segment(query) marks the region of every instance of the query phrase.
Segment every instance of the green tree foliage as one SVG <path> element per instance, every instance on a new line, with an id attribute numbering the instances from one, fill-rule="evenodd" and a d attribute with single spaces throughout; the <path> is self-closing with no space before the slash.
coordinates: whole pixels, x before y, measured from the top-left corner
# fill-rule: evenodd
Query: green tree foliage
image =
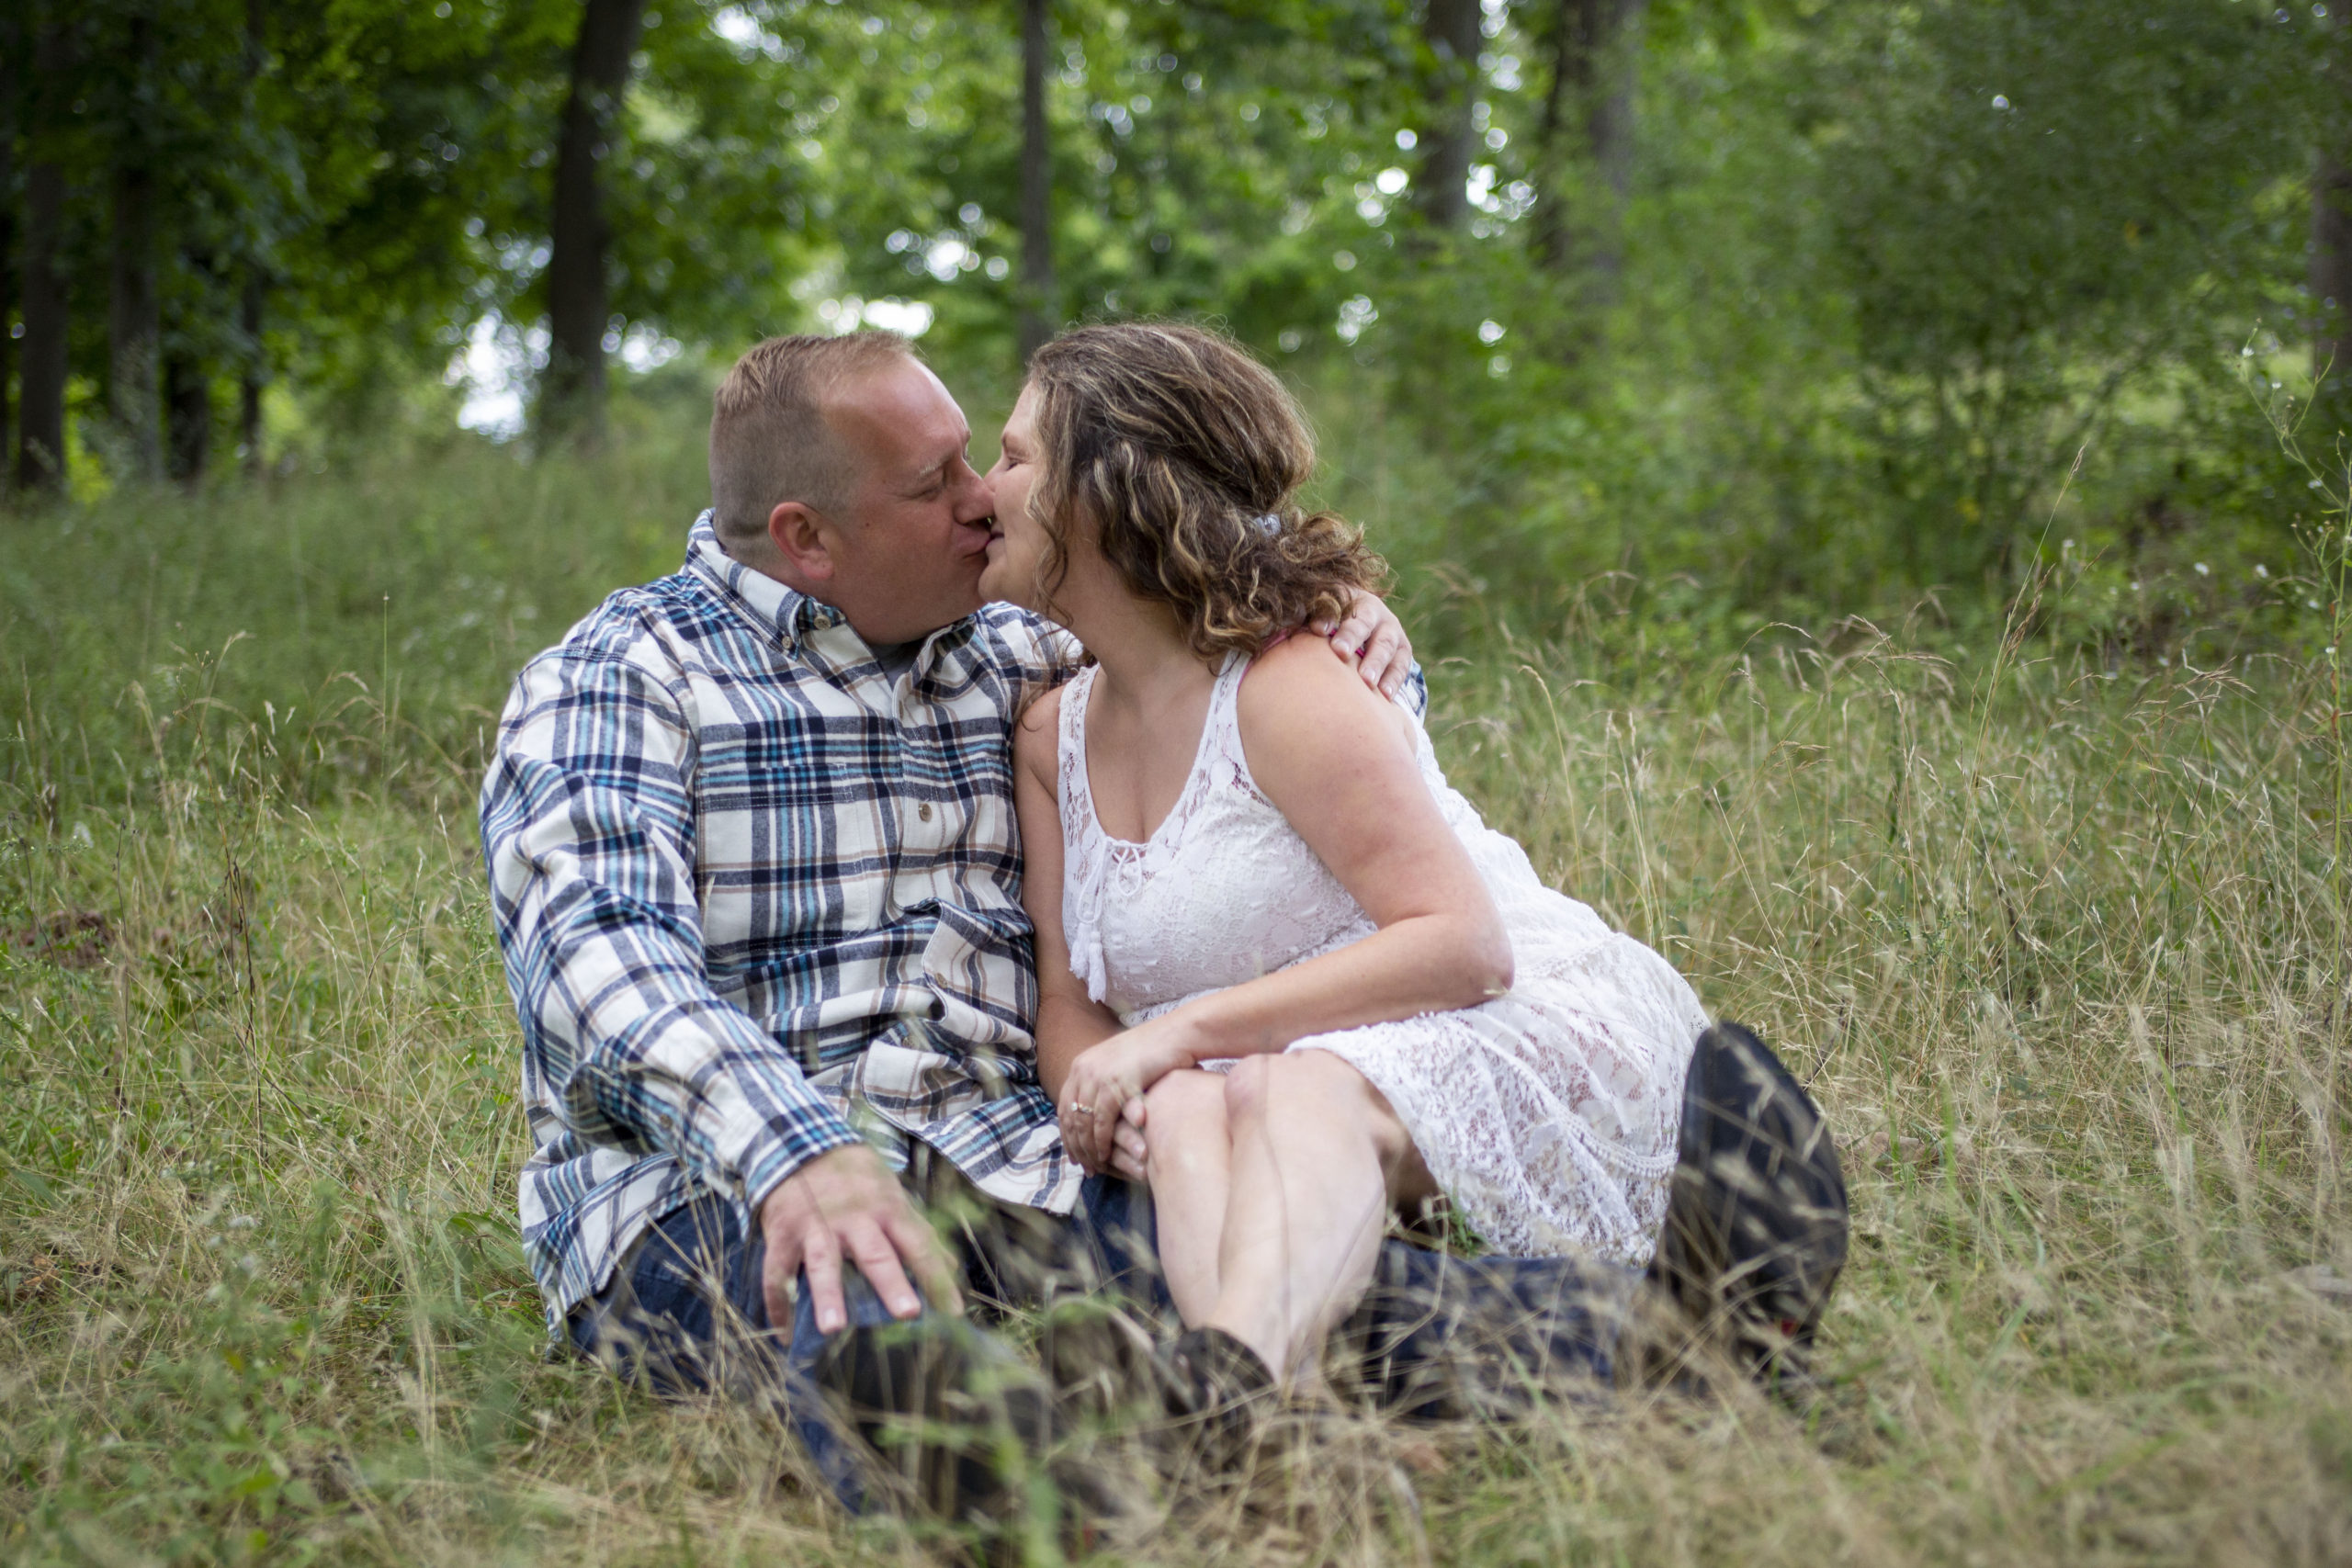
<path id="1" fill-rule="evenodd" d="M 1696 570 L 1736 597 L 1848 599 L 2022 570 L 2062 482 L 2115 540 L 2204 526 L 2283 538 L 2282 472 L 2237 383 L 2251 360 L 2268 392 L 2330 315 L 2299 287 L 2352 273 L 2352 223 L 2312 226 L 2313 174 L 2344 165 L 2343 30 L 2308 2 L 1864 0 L 1051 0 L 1044 60 L 1055 324 L 1143 312 L 1210 318 L 1430 457 L 1460 498 L 1419 542 L 1530 603 L 1606 567 Z M 544 363 L 553 167 L 586 0 L 342 0 L 299 10 L 277 0 L 36 0 L 22 26 L 67 45 L 54 72 L 11 55 L 20 111 L 6 167 L 22 276 L 38 164 L 63 166 L 77 428 L 99 450 L 115 394 L 107 277 L 120 248 L 107 194 L 128 159 L 154 171 L 153 250 L 171 416 L 275 378 L 280 431 L 375 428 L 403 400 L 448 414 L 441 371 L 469 333 L 492 327 L 525 378 Z M 608 353 L 718 363 L 761 333 L 912 319 L 944 370 L 1001 389 L 1015 371 L 1022 307 L 1023 0 L 649 0 L 598 166 Z"/>
<path id="2" fill-rule="evenodd" d="M 801 63 L 806 42 L 795 48 L 770 33 L 722 35 L 701 6 L 686 3 L 648 10 L 641 47 L 643 64 L 628 104 L 627 155 L 611 165 L 613 310 L 626 321 L 697 344 L 737 344 L 794 325 L 789 288 L 817 263 L 813 204 L 820 191 L 804 128 L 824 92 Z"/>
<path id="3" fill-rule="evenodd" d="M 368 0 L 311 13 L 271 13 L 265 121 L 286 139 L 284 202 L 261 233 L 285 325 L 279 362 L 356 407 L 365 407 L 398 374 L 447 349 L 456 321 L 508 305 L 524 291 L 545 227 L 545 178 L 576 6 L 550 0 L 516 0 L 513 5 L 424 6 Z"/>
<path id="4" fill-rule="evenodd" d="M 1854 296 L 1861 364 L 1888 484 L 1919 523 L 1903 531 L 1905 562 L 1919 575 L 1973 571 L 2014 545 L 2029 500 L 2059 473 L 2132 378 L 2170 359 L 2232 353 L 2280 280 L 2279 257 L 2263 244 L 2263 188 L 2301 165 L 2307 130 L 2291 112 L 2294 66 L 2311 28 L 2290 14 L 2195 0 L 2156 0 L 2127 8 L 2081 0 L 2014 7 L 1965 1 L 1876 13 L 1827 59 L 1816 110 L 1837 133 L 1824 149 L 1825 176 L 1845 197 L 1832 211 L 1843 271 Z"/>

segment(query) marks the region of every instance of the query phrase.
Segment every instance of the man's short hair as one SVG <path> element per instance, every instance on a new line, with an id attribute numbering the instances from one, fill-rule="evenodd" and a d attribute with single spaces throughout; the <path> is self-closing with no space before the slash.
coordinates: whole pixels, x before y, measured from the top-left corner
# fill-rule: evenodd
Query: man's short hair
<path id="1" fill-rule="evenodd" d="M 715 529 L 724 546 L 752 545 L 767 537 L 768 519 L 775 505 L 795 500 L 828 514 L 841 510 L 855 479 L 854 460 L 824 417 L 824 401 L 841 381 L 893 362 L 916 358 L 912 344 L 899 334 L 882 331 L 865 331 L 838 336 L 803 334 L 769 338 L 744 353 L 717 389 L 708 443 Z"/>

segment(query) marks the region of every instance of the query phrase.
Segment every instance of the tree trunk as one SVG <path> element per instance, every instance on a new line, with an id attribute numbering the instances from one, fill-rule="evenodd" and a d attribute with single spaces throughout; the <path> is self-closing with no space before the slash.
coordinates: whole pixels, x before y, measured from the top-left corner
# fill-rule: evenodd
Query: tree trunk
<path id="1" fill-rule="evenodd" d="M 1587 265 L 1607 288 L 1623 270 L 1620 223 L 1630 185 L 1634 123 L 1634 90 L 1637 85 L 1636 28 L 1646 0 L 1559 0 L 1550 28 L 1551 75 L 1539 121 L 1537 160 L 1541 175 L 1532 240 L 1535 257 L 1548 270 L 1564 276 Z M 1600 176 L 1597 189 L 1586 177 L 1587 169 Z"/>
<path id="2" fill-rule="evenodd" d="M 1600 58 L 1601 76 L 1588 113 L 1588 142 L 1613 201 L 1611 245 L 1612 270 L 1615 258 L 1613 219 L 1620 217 L 1630 190 L 1634 146 L 1634 93 L 1639 85 L 1641 26 L 1648 0 L 1613 0 Z"/>
<path id="3" fill-rule="evenodd" d="M 240 333 L 238 441 L 242 469 L 248 477 L 258 476 L 265 467 L 262 447 L 262 396 L 268 368 L 267 353 L 262 338 L 266 287 L 262 261 L 254 254 L 245 259 L 240 302 Z M 254 115 L 254 95 L 266 61 L 266 0 L 247 0 L 243 37 L 247 112 Z"/>
<path id="4" fill-rule="evenodd" d="M 1595 56 L 1591 37 L 1595 10 L 1605 0 L 1559 0 L 1553 9 L 1546 39 L 1550 70 L 1538 120 L 1535 152 L 1538 195 L 1532 223 L 1532 248 L 1538 264 L 1552 272 L 1566 271 L 1573 251 L 1576 227 L 1567 210 L 1567 194 L 1575 179 L 1572 168 L 1578 149 L 1569 129 L 1577 108 L 1590 94 Z"/>
<path id="5" fill-rule="evenodd" d="M 610 147 L 642 22 L 646 0 L 587 0 L 573 56 L 570 94 L 561 121 L 556 163 L 546 287 L 550 334 L 549 359 L 537 412 L 543 432 L 594 446 L 603 436 L 605 390 L 605 337 L 608 322 L 606 261 L 608 231 L 602 206 L 600 171 Z"/>
<path id="6" fill-rule="evenodd" d="M 1046 99 L 1050 0 L 1023 0 L 1023 141 L 1020 168 L 1020 223 L 1023 240 L 1018 321 L 1018 351 L 1023 367 L 1036 349 L 1049 340 L 1058 321 L 1051 231 L 1051 156 Z"/>
<path id="7" fill-rule="evenodd" d="M 1649 0 L 1614 0 L 1609 18 L 1609 37 L 1601 49 L 1601 73 L 1585 119 L 1585 141 L 1592 150 L 1592 166 L 1601 171 L 1601 182 L 1609 190 L 1609 215 L 1601 227 L 1601 246 L 1592 261 L 1611 288 L 1625 265 L 1624 199 L 1633 193 L 1633 95 L 1642 82 L 1642 12 L 1649 7 Z"/>
<path id="8" fill-rule="evenodd" d="M 212 434 L 211 379 L 204 366 L 191 355 L 173 352 L 164 362 L 164 389 L 168 438 L 167 456 L 169 477 L 191 487 L 201 480 L 208 464 Z"/>
<path id="9" fill-rule="evenodd" d="M 2324 153 L 2312 186 L 2312 232 L 2308 282 L 2313 305 L 2312 360 L 2314 375 L 2324 376 L 2332 388 L 2352 378 L 2352 172 L 2339 157 Z"/>
<path id="10" fill-rule="evenodd" d="M 1422 31 L 1438 63 L 1430 96 L 1431 123 L 1417 184 L 1419 208 L 1429 223 L 1442 230 L 1460 226 L 1469 210 L 1465 184 L 1476 143 L 1475 120 L 1482 9 L 1479 0 L 1429 0 Z"/>
<path id="11" fill-rule="evenodd" d="M 147 126 L 128 122 L 115 148 L 112 177 L 109 285 L 109 406 L 125 460 L 133 478 L 151 480 L 161 472 L 161 425 L 158 389 L 160 317 L 155 250 L 154 172 L 147 143 Z M 146 17 L 131 17 L 125 64 L 136 82 L 151 78 L 157 65 L 153 28 Z"/>
<path id="12" fill-rule="evenodd" d="M 68 371 L 68 297 L 61 249 L 67 189 L 63 170 L 52 148 L 37 151 L 28 172 L 21 298 L 25 331 L 19 365 L 20 392 L 17 474 L 20 487 L 55 491 L 63 489 L 65 452 L 65 399 Z M 34 43 L 36 100 L 42 111 L 53 110 L 72 51 L 54 12 L 43 17 Z M 61 116 L 45 111 L 31 117 L 34 130 L 53 131 Z"/>
<path id="13" fill-rule="evenodd" d="M 113 178 L 109 289 L 109 409 L 130 475 L 151 479 L 162 470 L 157 380 L 160 321 L 154 249 L 153 175 L 141 161 L 119 163 Z"/>
<path id="14" fill-rule="evenodd" d="M 2327 23 L 2319 156 L 2312 188 L 2312 223 L 2307 279 L 2312 310 L 2312 368 L 2321 382 L 2319 399 L 2337 429 L 2352 424 L 2344 415 L 2352 408 L 2352 30 L 2340 14 Z M 2324 449 L 2331 444 L 2324 434 L 2316 445 Z"/>
<path id="15" fill-rule="evenodd" d="M 213 323 L 225 303 L 222 275 L 215 254 L 204 246 L 181 246 L 178 273 L 188 284 L 167 301 L 161 355 L 163 457 L 166 477 L 192 489 L 202 480 L 209 465 L 214 432 L 213 391 L 219 328 Z"/>
<path id="16" fill-rule="evenodd" d="M 239 374 L 239 412 L 238 438 L 243 471 L 251 477 L 262 473 L 265 465 L 262 446 L 262 401 L 266 368 L 266 353 L 262 341 L 266 288 L 258 266 L 249 262 L 241 297 L 240 324 L 244 348 Z"/>
<path id="17" fill-rule="evenodd" d="M 20 117 L 19 82 L 24 56 L 22 18 L 13 5 L 0 17 L 0 451 L 6 451 L 10 426 L 10 389 L 14 382 L 15 339 L 9 330 L 17 305 L 15 169 L 14 155 Z M 6 490 L 6 467 L 0 467 L 0 493 Z"/>

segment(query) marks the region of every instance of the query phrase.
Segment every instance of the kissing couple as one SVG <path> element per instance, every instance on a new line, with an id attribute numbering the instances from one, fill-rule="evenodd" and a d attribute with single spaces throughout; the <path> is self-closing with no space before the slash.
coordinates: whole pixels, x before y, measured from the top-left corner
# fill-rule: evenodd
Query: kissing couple
<path id="1" fill-rule="evenodd" d="M 744 354 L 717 391 L 710 437 L 711 497 L 676 575 L 615 593 L 517 677 L 481 802 L 496 929 L 522 1026 L 524 1096 L 535 1148 L 520 1177 L 521 1229 L 556 1337 L 656 1389 L 769 1402 L 849 1508 L 914 1503 L 954 1519 L 1002 1525 L 1038 1494 L 1017 1472 L 1044 1463 L 1078 1515 L 1120 1512 L 1125 1488 L 1089 1483 L 1081 1431 L 1104 1413 L 1144 1411 L 1159 1472 L 1239 1469 L 1272 1415 L 1361 1402 L 1408 1416 L 1511 1415 L 1536 1392 L 1733 1365 L 1770 1380 L 1799 1373 L 1846 1248 L 1845 1190 L 1819 1111 L 1761 1042 L 1709 1015 L 1664 958 L 1540 881 L 1521 850 L 1447 784 L 1425 733 L 1425 690 L 1359 531 L 1299 500 L 1316 457 L 1306 422 L 1279 379 L 1233 342 L 1195 326 L 1149 322 L 1082 327 L 1039 349 L 985 477 L 957 403 L 905 340 L 885 333 L 775 338 Z M 1409 1228 L 1439 1199 L 1477 1247 L 1423 1246 Z M 1001 1330 L 1036 1325 L 1034 1357 Z"/>

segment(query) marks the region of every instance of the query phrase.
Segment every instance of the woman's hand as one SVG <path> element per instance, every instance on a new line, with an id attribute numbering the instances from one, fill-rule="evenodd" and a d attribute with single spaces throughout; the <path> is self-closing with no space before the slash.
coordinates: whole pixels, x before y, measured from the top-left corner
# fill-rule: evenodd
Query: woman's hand
<path id="1" fill-rule="evenodd" d="M 1092 1046 L 1075 1058 L 1064 1080 L 1057 1111 L 1065 1147 L 1089 1174 L 1116 1173 L 1135 1179 L 1141 1177 L 1142 1095 L 1162 1077 L 1196 1064 L 1190 1026 L 1172 1014 L 1150 1020 Z"/>
<path id="2" fill-rule="evenodd" d="M 1379 595 L 1359 590 L 1338 623 L 1317 621 L 1309 629 L 1327 639 L 1342 660 L 1353 664 L 1365 684 L 1394 699 L 1410 673 L 1414 660 L 1409 638 L 1400 620 Z"/>

